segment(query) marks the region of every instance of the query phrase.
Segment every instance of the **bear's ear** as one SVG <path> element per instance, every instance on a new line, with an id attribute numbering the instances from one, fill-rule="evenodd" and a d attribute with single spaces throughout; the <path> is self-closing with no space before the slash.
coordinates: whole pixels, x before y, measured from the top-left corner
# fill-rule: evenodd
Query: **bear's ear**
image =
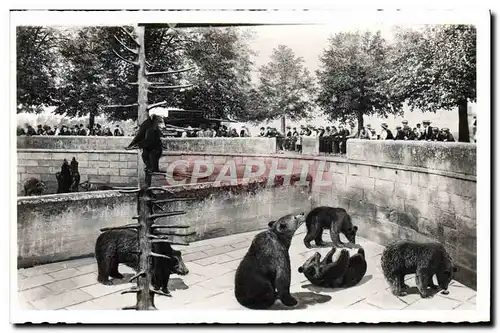
<path id="1" fill-rule="evenodd" d="M 354 232 L 357 232 L 358 228 L 359 227 L 355 226 L 353 228 Z"/>
<path id="2" fill-rule="evenodd" d="M 302 266 L 298 268 L 298 272 L 301 273 L 303 273 L 303 267 Z"/>
<path id="3" fill-rule="evenodd" d="M 271 221 L 268 223 L 268 227 L 272 227 L 276 221 Z"/>

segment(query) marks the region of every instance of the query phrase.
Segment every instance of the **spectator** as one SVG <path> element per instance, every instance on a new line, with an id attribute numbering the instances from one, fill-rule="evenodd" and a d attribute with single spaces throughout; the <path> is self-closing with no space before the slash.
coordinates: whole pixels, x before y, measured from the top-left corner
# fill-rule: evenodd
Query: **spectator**
<path id="1" fill-rule="evenodd" d="M 286 128 L 286 136 L 287 138 L 292 137 L 293 134 L 292 133 L 291 128 L 292 127 L 288 126 Z"/>
<path id="2" fill-rule="evenodd" d="M 421 123 L 423 123 L 422 136 L 421 134 L 420 140 L 424 140 L 428 141 L 432 139 L 432 135 L 433 131 L 432 132 L 432 127 L 430 126 L 431 122 L 427 120 L 425 120 Z"/>
<path id="3" fill-rule="evenodd" d="M 266 136 L 266 132 L 265 127 L 261 127 L 260 130 L 259 135 L 257 136 L 261 137 L 265 137 Z"/>
<path id="4" fill-rule="evenodd" d="M 107 127 L 104 129 L 103 136 L 113 136 L 113 134 L 110 129 L 111 128 Z"/>
<path id="5" fill-rule="evenodd" d="M 371 131 L 371 140 L 377 140 L 379 139 L 377 134 L 376 133 L 375 129 L 372 128 Z"/>
<path id="6" fill-rule="evenodd" d="M 116 124 L 113 134 L 115 136 L 124 136 L 124 132 L 122 128 L 121 128 L 119 124 Z"/>
<path id="7" fill-rule="evenodd" d="M 432 131 L 430 139 L 426 141 L 440 141 L 441 138 L 439 134 L 439 129 L 436 127 L 432 127 Z"/>
<path id="8" fill-rule="evenodd" d="M 380 135 L 380 139 L 383 140 L 394 140 L 394 137 L 392 133 L 388 127 L 389 126 L 385 123 L 382 123 L 381 125 L 382 129 Z"/>
<path id="9" fill-rule="evenodd" d="M 402 122 L 403 126 L 402 130 L 403 134 L 403 140 L 414 140 L 414 133 L 412 129 L 408 126 L 408 122 L 407 120 L 403 120 Z"/>
<path id="10" fill-rule="evenodd" d="M 37 133 L 33 127 L 31 125 L 27 125 L 27 131 L 26 135 L 28 136 L 32 136 L 37 135 Z"/>
<path id="11" fill-rule="evenodd" d="M 450 128 L 443 128 L 442 131 L 442 141 L 447 142 L 454 142 L 455 140 L 449 129 Z"/>
<path id="12" fill-rule="evenodd" d="M 414 128 L 413 129 L 414 136 L 413 140 L 419 140 L 419 139 L 421 135 L 421 131 L 416 127 Z"/>
<path id="13" fill-rule="evenodd" d="M 17 128 L 17 136 L 25 136 L 26 134 L 26 133 L 25 129 L 19 126 Z"/>
<path id="14" fill-rule="evenodd" d="M 78 135 L 81 136 L 87 136 L 88 134 L 86 129 L 83 124 L 80 124 L 79 129 Z"/>
<path id="15" fill-rule="evenodd" d="M 238 133 L 237 133 L 236 129 L 233 128 L 230 132 L 230 137 L 239 137 Z"/>
<path id="16" fill-rule="evenodd" d="M 38 125 L 37 128 L 36 135 L 45 135 L 45 131 L 43 130 L 42 125 Z"/>
<path id="17" fill-rule="evenodd" d="M 404 140 L 404 134 L 402 130 L 402 127 L 398 125 L 397 127 L 396 125 L 396 133 L 395 140 Z"/>

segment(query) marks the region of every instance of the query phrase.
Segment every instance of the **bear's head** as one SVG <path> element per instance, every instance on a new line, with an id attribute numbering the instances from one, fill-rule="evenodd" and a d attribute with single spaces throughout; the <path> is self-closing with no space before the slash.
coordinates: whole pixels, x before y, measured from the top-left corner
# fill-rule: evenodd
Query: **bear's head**
<path id="1" fill-rule="evenodd" d="M 458 271 L 458 269 L 453 263 L 447 254 L 445 261 L 445 264 L 440 267 L 436 273 L 436 275 L 439 287 L 445 291 L 446 291 L 450 283 L 454 277 L 454 273 Z"/>
<path id="2" fill-rule="evenodd" d="M 353 227 L 349 227 L 345 232 L 345 235 L 347 239 L 350 243 L 355 244 L 356 232 L 357 234 L 358 227 L 356 226 L 351 226 Z"/>
<path id="3" fill-rule="evenodd" d="M 187 267 L 183 261 L 180 251 L 172 249 L 172 253 L 170 255 L 170 262 L 171 272 L 180 275 L 186 275 L 190 272 L 189 271 Z"/>
<path id="4" fill-rule="evenodd" d="M 38 191 L 41 195 L 47 188 L 47 187 L 45 183 L 41 181 L 39 181 L 36 185 L 37 192 Z"/>
<path id="5" fill-rule="evenodd" d="M 317 252 L 305 261 L 303 265 L 298 268 L 298 272 L 303 274 L 308 278 L 313 278 L 313 279 L 319 274 L 320 266 L 320 261 L 321 255 Z"/>
<path id="6" fill-rule="evenodd" d="M 288 214 L 275 221 L 268 222 L 268 228 L 279 236 L 283 236 L 283 237 L 291 239 L 298 228 L 305 222 L 305 218 L 304 213 L 301 213 L 297 215 Z"/>

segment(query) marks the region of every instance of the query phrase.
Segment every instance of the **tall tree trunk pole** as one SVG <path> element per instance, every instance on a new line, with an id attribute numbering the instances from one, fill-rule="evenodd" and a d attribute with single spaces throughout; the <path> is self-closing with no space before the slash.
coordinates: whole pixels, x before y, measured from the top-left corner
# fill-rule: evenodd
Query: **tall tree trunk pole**
<path id="1" fill-rule="evenodd" d="M 146 68 L 145 39 L 144 41 L 145 30 L 145 26 L 138 26 L 135 28 L 138 41 L 139 45 L 138 56 L 138 61 L 139 63 L 137 79 L 138 81 L 138 112 L 137 123 L 139 127 L 149 116 L 147 107 L 148 107 L 147 85 Z M 138 183 L 140 188 L 144 188 L 146 184 L 145 174 L 144 167 L 138 167 Z M 138 156 L 138 164 L 139 166 L 143 165 L 141 156 L 141 152 L 139 149 Z"/>
<path id="2" fill-rule="evenodd" d="M 468 119 L 468 105 L 467 100 L 464 100 L 459 103 L 458 107 L 459 119 L 459 126 L 458 141 L 461 142 L 470 142 L 469 130 Z"/>
<path id="3" fill-rule="evenodd" d="M 281 129 L 282 133 L 286 136 L 286 117 L 284 114 L 281 119 Z"/>
<path id="4" fill-rule="evenodd" d="M 154 296 L 150 291 L 152 270 L 151 267 L 152 261 L 149 254 L 153 251 L 149 237 L 152 222 L 148 217 L 150 213 L 146 202 L 147 196 L 145 192 L 145 188 L 150 185 L 146 182 L 144 167 L 139 167 L 139 187 L 143 190 L 139 200 L 139 221 L 140 227 L 138 231 L 139 237 L 140 259 L 139 266 L 145 274 L 138 278 L 138 286 L 140 290 L 137 296 L 137 306 L 138 310 L 155 310 L 153 301 Z M 144 38 L 145 30 L 144 25 L 135 27 L 139 45 L 139 50 L 138 59 L 139 63 L 138 76 L 138 125 L 142 124 L 149 116 L 148 109 L 146 67 L 145 44 Z M 139 161 L 138 166 L 143 165 L 141 157 L 141 152 L 139 149 L 138 157 Z"/>

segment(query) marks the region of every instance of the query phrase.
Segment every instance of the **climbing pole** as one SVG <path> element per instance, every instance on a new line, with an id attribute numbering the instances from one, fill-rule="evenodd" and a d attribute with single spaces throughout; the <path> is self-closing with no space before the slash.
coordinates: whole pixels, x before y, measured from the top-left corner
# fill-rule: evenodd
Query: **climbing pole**
<path id="1" fill-rule="evenodd" d="M 166 211 L 164 205 L 171 202 L 194 200 L 194 198 L 176 198 L 168 188 L 151 186 L 153 176 L 165 177 L 166 173 L 158 172 L 151 173 L 147 169 L 143 175 L 141 163 L 138 163 L 139 177 L 139 188 L 119 191 L 122 193 L 130 193 L 137 194 L 137 216 L 132 217 L 139 222 L 117 227 L 100 229 L 104 231 L 114 229 L 136 229 L 138 234 L 139 250 L 136 254 L 139 258 L 139 268 L 137 274 L 131 278 L 130 282 L 136 280 L 138 285 L 121 293 L 137 293 L 137 301 L 135 306 L 129 306 L 122 309 L 149 310 L 155 310 L 154 299 L 155 294 L 166 296 L 171 296 L 152 287 L 153 263 L 153 257 L 169 259 L 167 255 L 153 251 L 153 243 L 168 243 L 172 245 L 189 245 L 188 239 L 196 232 L 185 233 L 179 231 L 188 229 L 189 225 L 167 225 L 157 223 L 158 219 L 185 214 L 185 211 Z M 128 60 L 113 50 L 119 59 L 137 67 L 138 72 L 136 85 L 138 86 L 138 103 L 129 105 L 116 105 L 107 107 L 123 107 L 138 106 L 138 125 L 145 121 L 149 115 L 149 110 L 155 107 L 166 104 L 166 101 L 148 105 L 148 88 L 169 89 L 187 88 L 192 85 L 166 86 L 161 81 L 148 82 L 147 76 L 165 75 L 187 71 L 193 68 L 170 71 L 154 72 L 148 72 L 146 66 L 150 63 L 146 62 L 144 36 L 145 26 L 136 26 L 133 33 L 122 27 L 123 32 L 134 44 L 134 48 L 127 47 L 125 43 L 115 35 L 115 38 L 124 49 L 137 56 L 136 60 Z M 174 240 L 173 237 L 181 237 L 182 241 Z M 165 197 L 158 199 L 158 194 Z M 139 149 L 138 158 L 141 161 Z"/>

